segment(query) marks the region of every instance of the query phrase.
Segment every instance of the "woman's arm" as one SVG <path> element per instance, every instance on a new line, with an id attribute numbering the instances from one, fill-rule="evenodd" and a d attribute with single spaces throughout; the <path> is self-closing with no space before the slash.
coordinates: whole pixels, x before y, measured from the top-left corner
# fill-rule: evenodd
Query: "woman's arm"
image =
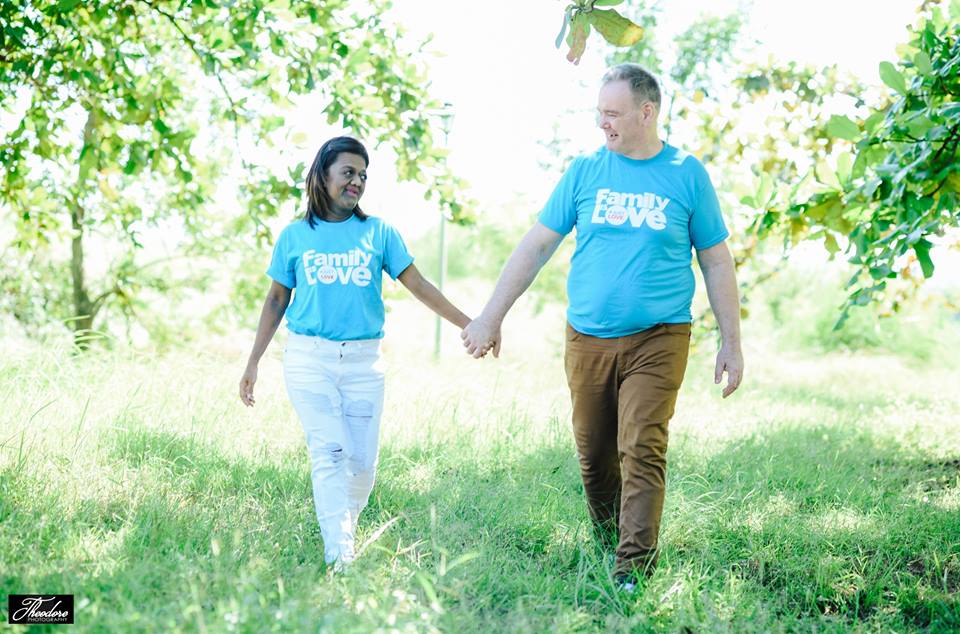
<path id="1" fill-rule="evenodd" d="M 259 361 L 273 337 L 281 321 L 285 311 L 289 303 L 292 291 L 288 288 L 273 280 L 268 292 L 261 313 L 253 347 L 245 370 L 240 382 L 240 399 L 247 406 L 254 406 L 253 388 L 257 378 L 257 368 Z"/>
<path id="2" fill-rule="evenodd" d="M 419 300 L 430 309 L 448 321 L 462 329 L 470 322 L 469 318 L 448 300 L 438 289 L 421 275 L 415 265 L 411 264 L 398 276 L 398 280 Z"/>

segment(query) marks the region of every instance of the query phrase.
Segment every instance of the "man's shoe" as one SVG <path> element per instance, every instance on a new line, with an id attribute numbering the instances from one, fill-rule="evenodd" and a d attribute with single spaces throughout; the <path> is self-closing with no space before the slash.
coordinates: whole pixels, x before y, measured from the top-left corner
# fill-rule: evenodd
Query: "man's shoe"
<path id="1" fill-rule="evenodd" d="M 615 578 L 615 584 L 618 591 L 625 594 L 631 595 L 635 593 L 637 589 L 637 583 L 632 577 L 625 575 L 617 575 Z"/>

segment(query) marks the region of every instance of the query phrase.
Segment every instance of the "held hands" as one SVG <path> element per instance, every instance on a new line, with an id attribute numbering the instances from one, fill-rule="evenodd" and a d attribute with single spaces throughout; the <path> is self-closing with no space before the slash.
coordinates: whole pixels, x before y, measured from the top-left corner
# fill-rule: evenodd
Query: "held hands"
<path id="1" fill-rule="evenodd" d="M 729 346 L 725 343 L 722 344 L 717 356 L 715 368 L 715 384 L 721 383 L 723 373 L 726 372 L 728 377 L 727 383 L 722 392 L 722 397 L 726 398 L 734 392 L 740 384 L 742 379 L 744 363 L 741 350 L 739 345 Z"/>
<path id="2" fill-rule="evenodd" d="M 481 315 L 466 326 L 461 333 L 466 352 L 475 358 L 482 358 L 492 349 L 494 357 L 498 357 L 501 343 L 500 324 L 488 319 Z"/>
<path id="3" fill-rule="evenodd" d="M 239 395 L 241 400 L 246 406 L 251 407 L 255 404 L 255 400 L 253 394 L 254 385 L 257 379 L 257 365 L 248 365 L 240 381 L 239 388 Z"/>

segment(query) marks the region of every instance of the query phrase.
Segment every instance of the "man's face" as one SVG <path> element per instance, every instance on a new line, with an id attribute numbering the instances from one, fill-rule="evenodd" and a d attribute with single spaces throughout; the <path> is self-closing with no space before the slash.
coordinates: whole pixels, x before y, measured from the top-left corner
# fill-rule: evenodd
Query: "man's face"
<path id="1" fill-rule="evenodd" d="M 610 150 L 622 154 L 628 154 L 637 150 L 641 147 L 647 131 L 656 121 L 656 108 L 652 102 L 647 101 L 638 105 L 628 83 L 622 80 L 605 83 L 600 90 L 597 111 L 597 121 L 605 136 L 606 147 Z"/>

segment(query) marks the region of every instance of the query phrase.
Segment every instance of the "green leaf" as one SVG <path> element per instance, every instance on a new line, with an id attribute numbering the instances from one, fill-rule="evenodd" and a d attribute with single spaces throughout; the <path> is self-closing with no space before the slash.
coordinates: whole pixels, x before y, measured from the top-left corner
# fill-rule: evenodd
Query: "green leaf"
<path id="1" fill-rule="evenodd" d="M 760 177 L 755 194 L 754 199 L 759 206 L 766 207 L 769 203 L 774 193 L 774 184 L 773 180 L 768 174 L 764 173 Z"/>
<path id="2" fill-rule="evenodd" d="M 884 84 L 901 94 L 907 94 L 907 88 L 905 80 L 903 76 L 895 67 L 892 63 L 885 61 L 880 63 L 879 68 L 880 77 Z"/>
<path id="3" fill-rule="evenodd" d="M 824 245 L 829 254 L 831 258 L 837 254 L 841 249 L 837 241 L 835 236 L 831 233 L 826 233 L 824 237 Z"/>
<path id="4" fill-rule="evenodd" d="M 595 10 L 585 15 L 589 21 L 610 44 L 623 47 L 632 46 L 641 40 L 644 34 L 643 28 L 624 17 L 614 10 Z"/>
<path id="5" fill-rule="evenodd" d="M 887 115 L 886 111 L 880 110 L 867 117 L 863 124 L 863 128 L 871 135 L 883 121 Z"/>
<path id="6" fill-rule="evenodd" d="M 838 156 L 837 163 L 837 175 L 841 183 L 847 183 L 850 179 L 852 172 L 853 164 L 854 160 L 851 154 L 846 151 Z"/>
<path id="7" fill-rule="evenodd" d="M 572 9 L 568 9 L 564 14 L 564 18 L 561 29 L 555 41 L 555 46 L 558 50 L 561 47 L 569 25 L 571 20 L 571 13 Z"/>
<path id="8" fill-rule="evenodd" d="M 935 267 L 929 254 L 929 250 L 932 245 L 928 240 L 919 240 L 913 247 L 925 278 L 929 278 L 933 275 Z"/>
<path id="9" fill-rule="evenodd" d="M 605 6 L 615 6 L 623 3 L 624 0 L 596 0 L 593 4 L 594 7 Z"/>
<path id="10" fill-rule="evenodd" d="M 832 115 L 827 125 L 827 132 L 831 137 L 854 141 L 860 137 L 860 130 L 856 123 L 844 115 Z"/>
<path id="11" fill-rule="evenodd" d="M 838 178 L 836 173 L 830 165 L 824 160 L 822 160 L 816 165 L 815 170 L 818 181 L 834 190 L 842 190 L 842 186 Z"/>
<path id="12" fill-rule="evenodd" d="M 914 64 L 922 76 L 930 76 L 933 72 L 931 60 L 928 54 L 923 51 L 919 51 L 914 57 Z"/>
<path id="13" fill-rule="evenodd" d="M 60 0 L 57 4 L 56 9 L 58 12 L 65 13 L 73 10 L 76 6 L 80 4 L 82 0 Z"/>

